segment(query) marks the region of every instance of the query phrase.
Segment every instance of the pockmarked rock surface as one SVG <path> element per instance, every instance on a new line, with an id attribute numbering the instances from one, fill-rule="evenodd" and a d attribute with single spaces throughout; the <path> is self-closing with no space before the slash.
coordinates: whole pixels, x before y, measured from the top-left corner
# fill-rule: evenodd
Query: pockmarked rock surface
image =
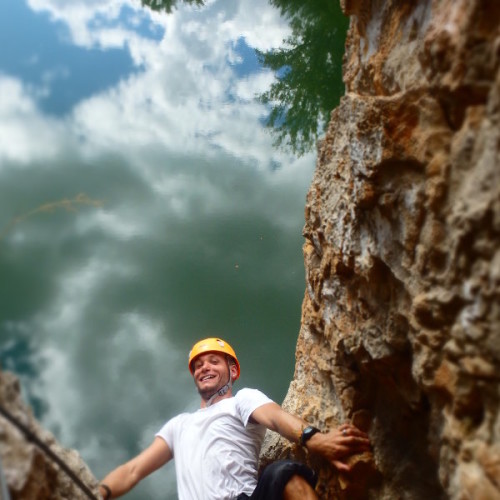
<path id="1" fill-rule="evenodd" d="M 88 500 L 88 496 L 71 480 L 69 476 L 36 445 L 25 436 L 18 428 L 2 415 L 0 415 L 0 450 L 1 470 L 12 500 Z M 97 492 L 97 481 L 87 466 L 76 451 L 65 449 L 58 444 L 53 435 L 41 427 L 21 398 L 19 381 L 14 375 L 8 372 L 0 372 L 0 403 L 5 410 L 54 452 L 92 492 L 96 498 L 100 498 Z"/>
<path id="2" fill-rule="evenodd" d="M 295 374 L 283 406 L 323 429 L 351 420 L 370 432 L 377 475 L 371 468 L 355 467 L 350 477 L 339 477 L 331 466 L 306 456 L 320 471 L 318 490 L 323 498 L 430 499 L 500 499 L 500 2 L 481 0 L 390 1 L 343 0 L 343 11 L 351 17 L 344 66 L 346 94 L 332 116 L 328 131 L 319 149 L 316 171 L 307 198 L 304 226 L 306 282 Z M 268 435 L 262 461 L 302 453 L 284 441 Z"/>

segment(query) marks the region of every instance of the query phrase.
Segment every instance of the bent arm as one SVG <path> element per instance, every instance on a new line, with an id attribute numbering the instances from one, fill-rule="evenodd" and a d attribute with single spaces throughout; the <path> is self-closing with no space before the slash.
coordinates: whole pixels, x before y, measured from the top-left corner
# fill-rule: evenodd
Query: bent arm
<path id="1" fill-rule="evenodd" d="M 272 402 L 263 405 L 257 408 L 251 415 L 251 419 L 271 430 L 277 432 L 291 442 L 298 443 L 303 429 L 309 425 L 306 421 L 285 411 L 276 403 Z"/>
<path id="2" fill-rule="evenodd" d="M 116 498 L 130 491 L 137 483 L 173 458 L 173 455 L 169 447 L 162 438 L 156 437 L 151 445 L 134 458 L 118 467 L 104 477 L 101 483 L 107 485 L 111 491 L 111 496 L 108 498 Z M 104 499 L 107 494 L 104 488 L 100 485 L 99 490 Z"/>
<path id="3" fill-rule="evenodd" d="M 309 451 L 321 455 L 332 463 L 338 470 L 349 470 L 349 466 L 344 461 L 347 457 L 370 449 L 370 442 L 366 434 L 351 424 L 342 424 L 341 426 L 328 432 L 315 434 L 307 441 L 306 446 Z M 277 403 L 268 403 L 256 409 L 251 416 L 252 420 L 278 433 L 293 443 L 299 443 L 302 430 L 309 425 L 306 421 L 285 411 Z"/>

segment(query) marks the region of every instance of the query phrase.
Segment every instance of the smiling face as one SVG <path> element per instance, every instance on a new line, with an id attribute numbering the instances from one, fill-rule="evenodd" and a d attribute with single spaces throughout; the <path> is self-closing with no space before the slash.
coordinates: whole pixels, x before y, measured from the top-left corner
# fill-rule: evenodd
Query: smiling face
<path id="1" fill-rule="evenodd" d="M 229 370 L 231 370 L 231 376 L 234 380 L 236 373 L 236 368 L 232 363 L 229 368 L 226 356 L 222 354 L 210 352 L 199 356 L 193 361 L 193 368 L 194 370 L 193 377 L 198 390 L 202 398 L 206 401 L 229 381 Z M 227 392 L 230 396 L 231 391 Z"/>

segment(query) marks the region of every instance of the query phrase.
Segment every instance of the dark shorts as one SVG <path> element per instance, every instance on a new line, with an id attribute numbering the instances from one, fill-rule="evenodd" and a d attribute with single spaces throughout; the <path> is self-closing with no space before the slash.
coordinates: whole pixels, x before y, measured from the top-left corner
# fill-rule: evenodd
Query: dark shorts
<path id="1" fill-rule="evenodd" d="M 263 471 L 259 478 L 257 486 L 251 496 L 244 494 L 240 494 L 236 500 L 278 500 L 282 499 L 283 491 L 287 483 L 293 475 L 299 475 L 305 478 L 314 489 L 317 479 L 315 472 L 305 465 L 299 462 L 290 460 L 281 460 L 269 464 Z"/>

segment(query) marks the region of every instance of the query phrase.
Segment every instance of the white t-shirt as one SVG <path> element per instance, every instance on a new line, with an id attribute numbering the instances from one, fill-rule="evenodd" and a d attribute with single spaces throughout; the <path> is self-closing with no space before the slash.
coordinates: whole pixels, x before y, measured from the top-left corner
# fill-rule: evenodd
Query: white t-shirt
<path id="1" fill-rule="evenodd" d="M 156 435 L 164 439 L 174 455 L 179 500 L 232 500 L 242 493 L 251 494 L 256 487 L 258 459 L 266 428 L 248 421 L 254 409 L 273 401 L 258 390 L 245 388 L 240 390 L 234 397 L 223 399 L 207 408 L 203 408 L 193 413 L 183 413 L 169 420 Z"/>

